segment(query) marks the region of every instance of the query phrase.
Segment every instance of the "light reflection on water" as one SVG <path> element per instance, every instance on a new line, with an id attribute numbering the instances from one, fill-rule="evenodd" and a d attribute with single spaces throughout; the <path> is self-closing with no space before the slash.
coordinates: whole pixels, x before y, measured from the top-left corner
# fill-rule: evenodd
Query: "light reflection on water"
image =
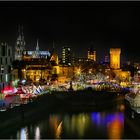
<path id="1" fill-rule="evenodd" d="M 30 139 L 35 139 L 37 140 L 45 138 L 54 138 L 58 139 L 65 138 L 102 138 L 115 139 L 119 139 L 123 138 L 124 120 L 124 116 L 123 112 L 113 112 L 115 113 L 109 112 L 92 112 L 88 113 L 72 113 L 52 114 L 48 115 L 44 120 L 41 120 L 37 123 L 32 124 L 28 124 L 24 127 L 23 127 L 19 130 L 17 130 L 16 137 L 18 139 L 25 139 L 23 140 Z M 32 132 L 29 128 L 33 127 Z"/>
<path id="2" fill-rule="evenodd" d="M 40 128 L 37 126 L 35 130 L 35 140 L 39 140 L 40 138 Z"/>
<path id="3" fill-rule="evenodd" d="M 96 127 L 100 129 L 102 127 L 104 127 L 104 130 L 108 130 L 107 131 L 108 138 L 115 139 L 120 139 L 122 137 L 124 124 L 124 114 L 122 113 L 109 113 L 105 115 L 101 113 L 95 112 L 94 111 L 91 115 L 92 117 L 92 121 L 96 126 Z"/>
<path id="4" fill-rule="evenodd" d="M 20 133 L 20 138 L 18 139 L 23 140 L 29 139 L 28 138 L 28 130 L 26 126 L 25 128 L 21 128 Z"/>

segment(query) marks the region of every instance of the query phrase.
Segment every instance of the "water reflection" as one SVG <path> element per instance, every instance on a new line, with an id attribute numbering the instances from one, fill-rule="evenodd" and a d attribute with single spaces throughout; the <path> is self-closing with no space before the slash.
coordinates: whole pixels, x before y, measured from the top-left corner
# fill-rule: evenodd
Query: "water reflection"
<path id="1" fill-rule="evenodd" d="M 25 124 L 25 127 L 23 127 L 19 130 L 17 130 L 16 137 L 18 139 L 25 139 L 23 140 L 30 139 L 34 139 L 38 140 L 41 139 L 54 138 L 58 139 L 65 138 L 102 138 L 115 139 L 119 139 L 123 138 L 124 120 L 124 116 L 123 112 L 96 112 L 86 113 L 82 112 L 84 113 L 71 113 L 63 114 L 65 113 L 47 115 L 43 120 L 39 120 L 39 122 L 35 122 L 30 124 Z"/>
<path id="2" fill-rule="evenodd" d="M 39 140 L 40 138 L 40 128 L 37 126 L 35 130 L 35 140 Z"/>
<path id="3" fill-rule="evenodd" d="M 83 137 L 86 130 L 89 125 L 90 121 L 90 116 L 88 114 L 82 113 L 80 114 L 73 114 L 70 118 L 69 115 L 64 116 L 64 129 L 67 133 L 71 135 L 75 135 L 75 133 L 77 134 L 78 138 L 82 138 Z"/>
<path id="4" fill-rule="evenodd" d="M 56 130 L 56 137 L 54 138 L 60 139 L 61 138 L 62 128 L 62 121 L 61 121 Z"/>
<path id="5" fill-rule="evenodd" d="M 28 138 L 28 130 L 26 126 L 25 128 L 21 128 L 20 133 L 20 140 L 27 140 Z"/>

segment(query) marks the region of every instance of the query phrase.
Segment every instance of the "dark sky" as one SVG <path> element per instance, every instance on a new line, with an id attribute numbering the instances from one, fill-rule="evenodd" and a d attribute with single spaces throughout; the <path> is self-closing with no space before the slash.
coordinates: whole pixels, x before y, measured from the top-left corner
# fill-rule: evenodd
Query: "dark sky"
<path id="1" fill-rule="evenodd" d="M 40 46 L 41 50 L 46 50 L 51 49 L 53 40 L 55 41 L 55 46 L 60 54 L 62 46 L 66 44 L 70 46 L 75 53 L 76 56 L 87 56 L 87 48 L 90 47 L 91 42 L 94 42 L 95 49 L 97 50 L 98 60 L 105 56 L 103 55 L 109 54 L 109 48 L 114 47 L 118 47 L 122 48 L 122 56 L 123 60 L 129 60 L 129 59 L 140 62 L 140 2 L 137 1 L 133 2 L 108 1 L 109 2 L 99 1 L 76 1 L 78 2 L 70 1 L 71 2 L 65 1 L 56 1 L 48 2 L 50 1 L 34 2 L 28 2 L 26 1 L 20 2 L 0 2 L 0 41 L 8 41 L 9 45 L 14 46 L 18 33 L 18 24 L 23 25 L 26 44 L 26 48 L 34 49 L 36 45 L 36 39 L 39 38 Z"/>

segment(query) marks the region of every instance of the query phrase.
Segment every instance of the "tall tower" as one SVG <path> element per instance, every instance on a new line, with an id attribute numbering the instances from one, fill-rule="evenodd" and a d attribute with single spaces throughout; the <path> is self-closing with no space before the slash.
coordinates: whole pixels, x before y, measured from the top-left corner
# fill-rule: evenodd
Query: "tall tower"
<path id="1" fill-rule="evenodd" d="M 120 59 L 121 49 L 119 48 L 111 48 L 110 51 L 110 67 L 115 70 L 121 69 L 120 68 Z"/>
<path id="2" fill-rule="evenodd" d="M 37 38 L 37 43 L 35 53 L 35 57 L 38 58 L 39 56 L 39 40 Z"/>
<path id="3" fill-rule="evenodd" d="M 4 88 L 4 87 L 9 85 L 11 80 L 12 80 L 12 73 L 11 69 L 12 70 L 11 66 L 12 66 L 13 55 L 12 54 L 12 48 L 6 43 L 0 43 L 0 90 Z"/>
<path id="4" fill-rule="evenodd" d="M 92 61 L 96 62 L 96 52 L 94 48 L 93 49 L 93 45 L 91 45 L 91 46 L 88 50 L 88 60 L 94 60 Z"/>
<path id="5" fill-rule="evenodd" d="M 66 65 L 71 65 L 71 58 L 72 60 L 71 55 L 71 51 L 70 47 L 66 46 L 63 46 L 62 51 L 62 63 Z"/>
<path id="6" fill-rule="evenodd" d="M 50 61 L 54 61 L 56 64 L 57 66 L 59 62 L 58 55 L 54 46 L 54 40 L 53 42 L 53 48 L 52 48 Z"/>
<path id="7" fill-rule="evenodd" d="M 51 53 L 50 63 L 51 61 L 52 63 L 51 62 L 52 65 L 52 74 L 59 74 L 59 61 L 58 56 L 56 50 L 54 46 L 54 40 L 53 43 L 53 47 Z"/>
<path id="8" fill-rule="evenodd" d="M 39 50 L 39 40 L 37 39 L 36 51 L 38 52 Z"/>
<path id="9" fill-rule="evenodd" d="M 23 32 L 23 27 L 20 27 L 19 25 L 19 31 L 18 29 L 19 34 L 16 42 L 15 49 L 15 60 L 22 60 L 22 56 L 23 52 L 25 49 L 25 42 Z"/>

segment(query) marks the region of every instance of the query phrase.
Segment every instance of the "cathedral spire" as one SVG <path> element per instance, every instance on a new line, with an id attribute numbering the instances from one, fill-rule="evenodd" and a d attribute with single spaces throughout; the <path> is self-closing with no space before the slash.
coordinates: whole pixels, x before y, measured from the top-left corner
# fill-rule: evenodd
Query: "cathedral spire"
<path id="1" fill-rule="evenodd" d="M 15 60 L 21 60 L 22 58 L 23 51 L 25 50 L 25 42 L 23 32 L 23 26 L 18 25 L 18 36 L 16 41 L 15 50 Z"/>
<path id="2" fill-rule="evenodd" d="M 37 39 L 36 51 L 39 51 L 39 39 Z"/>

